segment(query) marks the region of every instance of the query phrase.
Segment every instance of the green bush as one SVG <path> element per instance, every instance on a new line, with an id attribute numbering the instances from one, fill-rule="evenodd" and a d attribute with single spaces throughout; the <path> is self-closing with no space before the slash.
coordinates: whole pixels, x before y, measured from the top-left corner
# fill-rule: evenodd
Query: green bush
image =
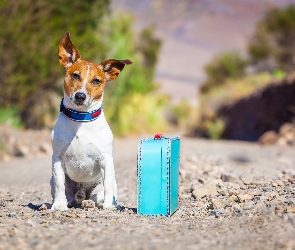
<path id="1" fill-rule="evenodd" d="M 146 28 L 136 37 L 133 31 L 133 18 L 122 13 L 118 13 L 112 16 L 109 10 L 110 0 L 89 0 L 81 1 L 75 0 L 53 1 L 40 0 L 36 1 L 32 0 L 14 1 L 0 0 L 0 21 L 2 25 L 0 31 L 0 84 L 1 88 L 0 97 L 0 105 L 5 109 L 14 106 L 15 115 L 20 117 L 25 127 L 40 128 L 46 125 L 50 127 L 58 112 L 57 93 L 62 97 L 62 81 L 64 73 L 58 62 L 57 48 L 60 40 L 66 32 L 70 30 L 72 41 L 81 53 L 83 59 L 99 63 L 108 58 L 129 59 L 134 63 L 129 67 L 125 67 L 123 72 L 117 80 L 108 84 L 105 93 L 104 108 L 111 124 L 116 131 L 120 130 L 122 115 L 121 109 L 130 103 L 125 100 L 134 98 L 138 93 L 142 98 L 158 103 L 153 106 L 161 111 L 163 104 L 157 100 L 161 97 L 154 97 L 156 100 L 151 100 L 152 96 L 147 95 L 157 88 L 153 81 L 158 52 L 161 46 L 161 41 L 155 37 L 153 27 Z M 145 116 L 144 112 L 136 115 Z M 6 119 L 4 114 L 1 118 Z"/>
<path id="2" fill-rule="evenodd" d="M 104 99 L 104 108 L 110 125 L 116 134 L 125 134 L 136 131 L 141 127 L 143 131 L 151 131 L 146 128 L 156 128 L 156 124 L 162 124 L 163 122 L 160 114 L 164 106 L 164 102 L 158 101 L 163 98 L 148 94 L 157 88 L 153 80 L 157 56 L 162 42 L 154 36 L 154 30 L 152 26 L 145 29 L 137 36 L 132 32 L 133 18 L 121 13 L 116 13 L 104 21 L 105 25 L 102 31 L 103 36 L 107 37 L 107 44 L 108 58 L 127 58 L 134 62 L 132 65 L 124 68 L 124 70 L 116 80 L 107 84 Z M 136 124 L 135 120 L 133 125 L 127 126 L 126 119 L 130 119 L 130 124 L 133 118 L 138 118 L 139 128 Z M 151 119 L 153 111 L 158 115 L 159 121 Z M 143 120 L 147 122 L 148 126 L 143 124 Z M 150 102 L 151 106 L 147 106 L 148 102 Z M 127 111 L 128 115 L 124 114 L 124 111 Z M 130 110 L 136 113 L 131 114 Z M 159 125 L 159 129 L 164 126 Z M 153 126 L 150 120 L 153 120 Z M 139 106 L 136 110 L 135 106 Z M 142 102 L 143 107 L 140 107 Z"/>
<path id="3" fill-rule="evenodd" d="M 213 87 L 221 85 L 228 79 L 236 79 L 245 75 L 245 71 L 247 64 L 247 60 L 243 57 L 237 53 L 232 52 L 230 53 L 225 53 L 218 56 L 214 58 L 206 65 L 204 69 L 206 74 L 206 80 L 201 87 L 201 92 L 206 92 Z"/>
<path id="4" fill-rule="evenodd" d="M 185 131 L 191 129 L 191 126 L 196 122 L 197 116 L 197 112 L 196 108 L 191 105 L 186 99 L 182 99 L 179 103 L 171 107 L 171 111 L 170 118 L 169 117 L 170 122 L 176 125 Z"/>
<path id="5" fill-rule="evenodd" d="M 163 96 L 156 96 L 156 97 L 152 94 L 148 94 L 144 95 L 137 93 L 135 93 L 127 97 L 122 100 L 120 110 L 119 108 L 117 122 L 113 124 L 112 128 L 115 134 L 122 136 L 134 133 L 138 134 L 143 133 L 149 133 L 153 134 L 161 132 L 161 133 L 165 132 L 167 126 L 165 118 L 163 117 L 163 113 L 166 102 L 167 104 L 167 99 Z"/>
<path id="6" fill-rule="evenodd" d="M 279 68 L 280 69 L 288 72 L 294 69 L 295 63 L 294 59 L 295 55 L 294 46 L 295 48 L 295 5 L 290 5 L 289 7 L 280 9 L 276 7 L 272 8 L 267 12 L 262 20 L 257 24 L 255 32 L 250 42 L 248 50 L 251 57 L 252 62 L 256 64 L 260 64 L 260 68 L 263 70 L 271 70 Z"/>
<path id="7" fill-rule="evenodd" d="M 18 116 L 18 112 L 16 108 L 10 107 L 6 107 L 8 108 L 0 109 L 0 124 L 6 124 L 13 127 L 18 128 L 22 128 L 23 126 L 23 125 L 19 117 Z"/>
<path id="8" fill-rule="evenodd" d="M 66 0 L 62 1 L 54 0 L 49 1 L 45 0 L 24 0 L 20 1 L 0 0 L 0 21 L 1 25 L 0 34 L 0 84 L 1 88 L 0 97 L 0 103 L 1 107 L 7 107 L 11 105 L 16 107 L 22 120 L 26 127 L 38 128 L 44 126 L 44 116 L 50 108 L 48 104 L 51 92 L 61 91 L 61 79 L 64 73 L 58 63 L 57 48 L 59 41 L 67 31 L 70 31 L 77 47 L 81 50 L 84 57 L 91 60 L 98 56 L 104 59 L 104 47 L 99 36 L 95 32 L 99 27 L 101 21 L 108 11 L 110 0 L 87 0 L 83 1 L 75 0 Z"/>
<path id="9" fill-rule="evenodd" d="M 221 139 L 225 129 L 226 124 L 225 123 L 222 119 L 218 118 L 216 120 L 212 121 L 208 127 L 208 134 L 207 134 L 210 139 Z"/>

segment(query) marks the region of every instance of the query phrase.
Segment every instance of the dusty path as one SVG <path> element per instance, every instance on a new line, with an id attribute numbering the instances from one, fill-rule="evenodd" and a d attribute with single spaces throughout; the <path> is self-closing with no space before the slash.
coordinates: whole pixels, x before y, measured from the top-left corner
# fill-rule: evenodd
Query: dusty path
<path id="1" fill-rule="evenodd" d="M 181 138 L 180 208 L 172 217 L 153 217 L 139 216 L 135 213 L 136 209 L 136 161 L 137 139 L 115 140 L 114 153 L 118 186 L 118 202 L 125 209 L 121 211 L 106 211 L 95 208 L 86 210 L 74 209 L 64 212 L 39 211 L 40 204 L 51 203 L 49 183 L 51 173 L 50 156 L 36 159 L 16 160 L 6 163 L 0 163 L 0 249 L 71 249 L 295 249 L 295 155 L 294 148 L 286 148 L 237 142 L 211 141 Z"/>

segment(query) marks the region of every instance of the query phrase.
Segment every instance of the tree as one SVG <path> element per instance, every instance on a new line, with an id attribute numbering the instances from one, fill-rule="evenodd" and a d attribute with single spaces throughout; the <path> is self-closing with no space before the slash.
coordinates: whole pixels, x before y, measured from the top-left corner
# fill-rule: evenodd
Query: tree
<path id="1" fill-rule="evenodd" d="M 140 32 L 138 36 L 132 31 L 133 18 L 127 15 L 120 13 L 116 13 L 116 15 L 108 18 L 104 21 L 109 25 L 105 25 L 101 32 L 103 36 L 107 38 L 107 58 L 120 58 L 125 59 L 127 58 L 133 61 L 132 67 L 125 67 L 124 71 L 116 81 L 106 85 L 106 88 L 104 102 L 104 107 L 108 120 L 111 124 L 112 128 L 119 133 L 120 127 L 120 120 L 123 114 L 120 114 L 123 105 L 126 106 L 129 100 L 139 100 L 133 97 L 134 94 L 139 94 L 145 96 L 157 88 L 153 81 L 155 68 L 159 52 L 161 45 L 161 41 L 155 37 L 153 27 L 147 27 Z M 146 114 L 137 114 L 141 116 Z M 161 101 L 159 105 L 161 107 Z"/>
<path id="2" fill-rule="evenodd" d="M 295 5 L 290 5 L 289 7 L 282 9 L 276 7 L 272 8 L 267 12 L 262 20 L 257 24 L 255 32 L 250 42 L 248 50 L 253 63 L 258 64 L 261 70 L 269 70 L 280 69 L 288 72 L 294 70 L 295 62 Z"/>
<path id="3" fill-rule="evenodd" d="M 230 52 L 219 55 L 211 60 L 207 65 L 205 65 L 206 80 L 202 86 L 201 89 L 202 92 L 206 92 L 213 87 L 217 86 L 221 86 L 227 79 L 236 79 L 245 75 L 245 71 L 247 64 L 247 60 L 239 54 L 233 52 Z"/>
<path id="4" fill-rule="evenodd" d="M 0 34 L 0 84 L 1 88 L 0 97 L 0 104 L 2 108 L 12 105 L 16 107 L 23 121 L 27 127 L 36 128 L 44 126 L 44 114 L 51 112 L 50 101 L 51 92 L 59 91 L 61 94 L 61 80 L 63 73 L 58 63 L 57 47 L 60 40 L 63 36 L 65 32 L 70 31 L 76 46 L 83 52 L 82 56 L 90 60 L 97 58 L 104 58 L 105 51 L 103 43 L 97 31 L 103 18 L 108 12 L 110 0 L 87 0 L 83 1 L 75 0 L 66 0 L 62 1 L 54 0 L 49 1 L 43 0 L 24 0 L 20 1 L 0 0 L 0 21 L 1 25 Z"/>

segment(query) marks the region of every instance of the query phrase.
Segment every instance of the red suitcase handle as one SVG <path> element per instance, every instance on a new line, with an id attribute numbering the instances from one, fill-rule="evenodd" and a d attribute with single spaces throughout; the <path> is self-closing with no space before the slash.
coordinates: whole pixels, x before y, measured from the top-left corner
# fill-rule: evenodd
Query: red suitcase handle
<path id="1" fill-rule="evenodd" d="M 155 140 L 158 140 L 163 138 L 163 135 L 161 134 L 156 134 L 154 137 Z"/>

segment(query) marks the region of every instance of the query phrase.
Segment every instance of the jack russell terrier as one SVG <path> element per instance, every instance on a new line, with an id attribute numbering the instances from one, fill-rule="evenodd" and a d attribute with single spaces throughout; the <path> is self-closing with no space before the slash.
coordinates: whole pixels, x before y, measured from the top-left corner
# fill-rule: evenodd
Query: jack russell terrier
<path id="1" fill-rule="evenodd" d="M 62 211 L 74 206 L 80 205 L 83 207 L 103 206 L 104 209 L 117 207 L 117 186 L 115 176 L 112 149 L 113 135 L 104 115 L 102 108 L 103 94 L 106 82 L 116 79 L 126 65 L 132 64 L 131 60 L 120 60 L 110 59 L 103 62 L 99 65 L 81 59 L 79 51 L 71 42 L 69 32 L 67 32 L 61 41 L 58 48 L 59 62 L 66 72 L 64 83 L 64 97 L 60 106 L 60 114 L 52 132 L 52 144 L 53 148 L 52 165 L 51 191 L 53 202 L 51 209 Z"/>

